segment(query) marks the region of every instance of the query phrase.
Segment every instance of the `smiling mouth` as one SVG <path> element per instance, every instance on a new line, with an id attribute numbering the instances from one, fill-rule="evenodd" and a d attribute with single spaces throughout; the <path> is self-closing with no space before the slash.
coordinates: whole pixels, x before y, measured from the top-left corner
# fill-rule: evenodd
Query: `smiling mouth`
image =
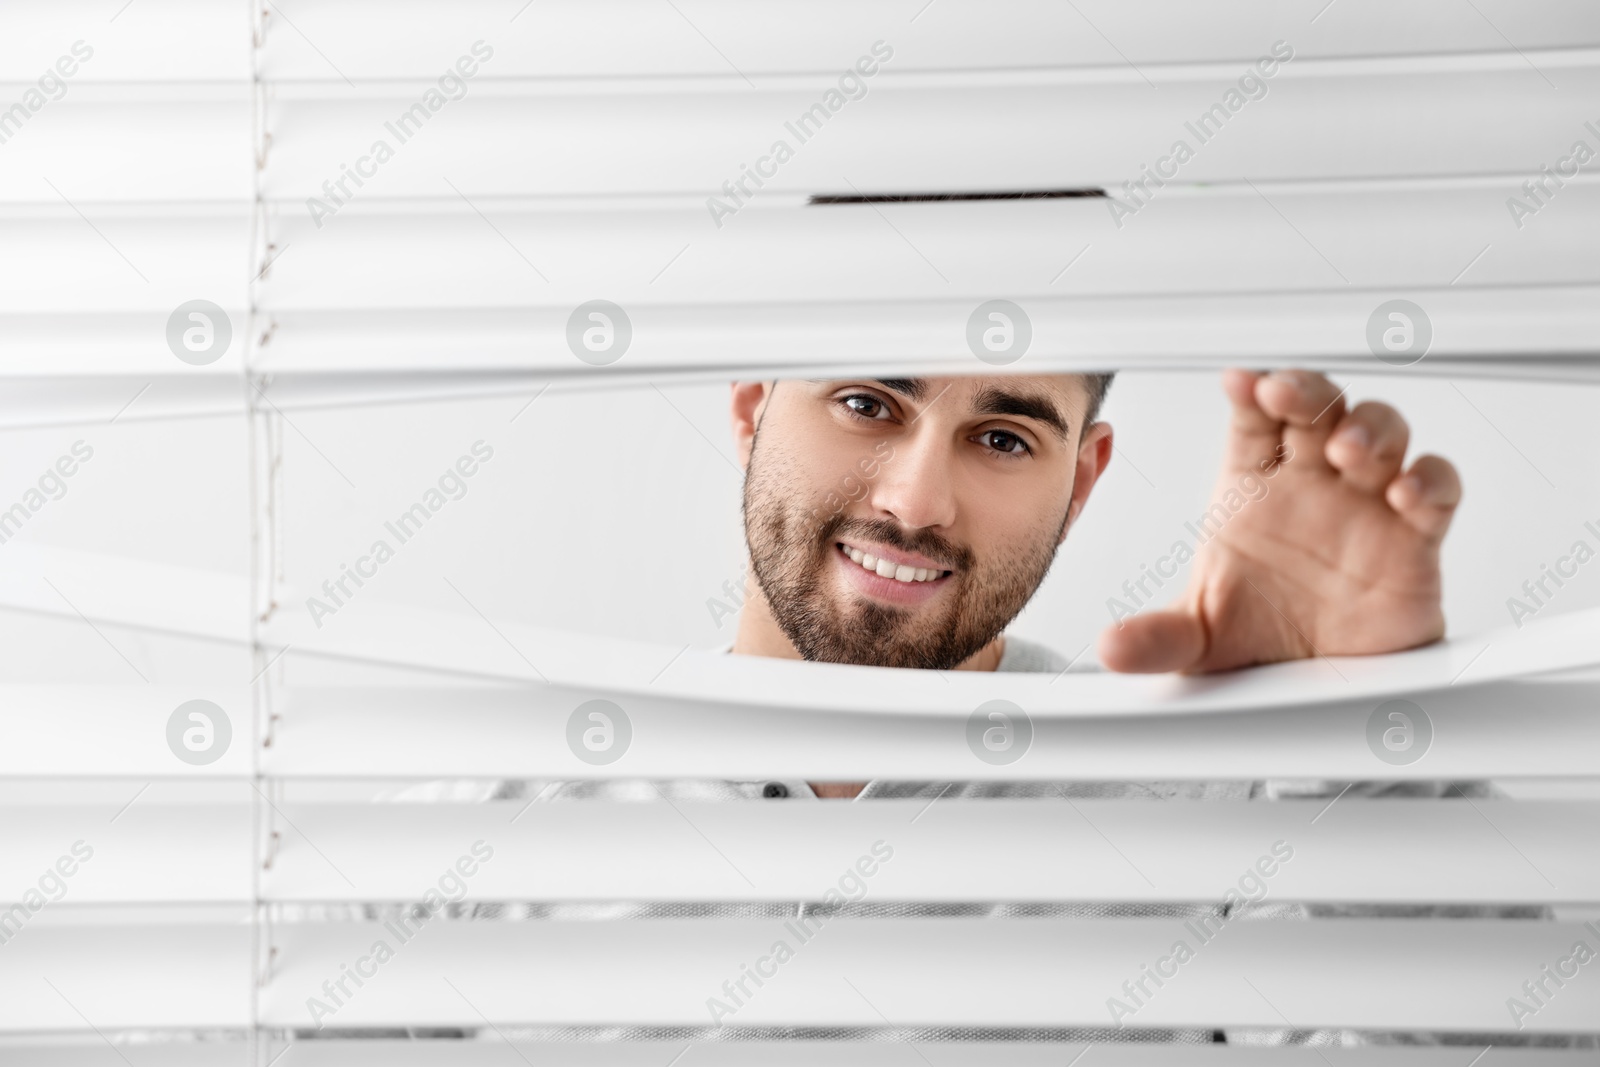
<path id="1" fill-rule="evenodd" d="M 908 565 L 894 563 L 840 542 L 837 547 L 843 555 L 865 570 L 882 578 L 890 579 L 906 584 L 933 582 L 952 574 L 949 570 L 913 567 Z"/>

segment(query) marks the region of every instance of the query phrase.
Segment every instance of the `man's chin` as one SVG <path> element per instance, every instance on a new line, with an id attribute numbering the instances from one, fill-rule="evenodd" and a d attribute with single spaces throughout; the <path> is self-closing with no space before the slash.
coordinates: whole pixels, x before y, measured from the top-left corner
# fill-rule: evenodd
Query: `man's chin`
<path id="1" fill-rule="evenodd" d="M 814 662 L 836 663 L 887 668 L 935 670 L 953 670 L 962 661 L 930 654 L 928 650 L 914 646 L 903 646 L 873 649 L 870 654 L 858 649 L 830 645 L 814 650 L 812 655 L 802 650 L 803 659 Z"/>
<path id="2" fill-rule="evenodd" d="M 897 668 L 936 670 L 953 669 L 978 650 L 958 647 L 952 639 L 953 625 L 925 625 L 910 629 L 907 624 L 916 611 L 856 600 L 851 611 L 832 614 L 829 624 L 796 625 L 788 636 L 803 658 L 814 661 Z"/>

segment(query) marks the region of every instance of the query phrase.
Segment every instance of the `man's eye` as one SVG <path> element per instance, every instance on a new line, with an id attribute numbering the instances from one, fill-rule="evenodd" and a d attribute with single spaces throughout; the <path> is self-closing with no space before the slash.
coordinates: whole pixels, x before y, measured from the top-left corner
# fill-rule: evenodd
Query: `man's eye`
<path id="1" fill-rule="evenodd" d="M 1031 451 L 1025 441 L 1017 435 L 1005 431 L 993 430 L 986 432 L 980 436 L 980 440 L 988 447 L 998 452 L 1011 455 L 1024 455 Z"/>
<path id="2" fill-rule="evenodd" d="M 860 417 L 870 419 L 879 419 L 887 417 L 888 413 L 887 407 L 881 400 L 869 395 L 860 394 L 845 397 L 842 402 L 855 414 Z"/>

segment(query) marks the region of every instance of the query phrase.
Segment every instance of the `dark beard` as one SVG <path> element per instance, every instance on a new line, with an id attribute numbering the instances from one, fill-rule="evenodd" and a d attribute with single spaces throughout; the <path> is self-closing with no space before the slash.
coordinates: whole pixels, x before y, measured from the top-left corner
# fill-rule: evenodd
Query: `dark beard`
<path id="1" fill-rule="evenodd" d="M 759 432 L 753 444 L 743 497 L 745 531 L 753 571 L 776 623 L 805 660 L 939 670 L 952 669 L 980 651 L 1004 630 L 1030 599 L 1052 563 L 1058 538 L 1033 548 L 1021 558 L 979 568 L 972 552 L 927 529 L 908 534 L 898 524 L 885 520 L 862 520 L 834 514 L 821 521 L 801 503 L 790 504 L 793 494 L 785 491 L 781 458 L 765 456 L 759 446 Z M 937 618 L 851 596 L 847 606 L 834 603 L 822 586 L 838 541 L 852 534 L 929 557 L 955 572 L 946 580 L 954 584 L 946 609 Z"/>

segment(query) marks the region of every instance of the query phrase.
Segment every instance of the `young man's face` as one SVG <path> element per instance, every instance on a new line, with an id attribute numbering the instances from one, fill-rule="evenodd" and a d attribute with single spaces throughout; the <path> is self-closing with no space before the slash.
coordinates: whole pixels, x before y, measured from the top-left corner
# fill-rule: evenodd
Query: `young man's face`
<path id="1" fill-rule="evenodd" d="M 748 468 L 744 496 L 745 531 L 754 574 L 774 620 L 802 657 L 813 660 L 934 669 L 952 669 L 990 644 L 1031 598 L 1112 451 L 1109 426 L 1082 427 L 1088 392 L 1080 375 L 740 383 L 734 386 L 733 427 Z"/>

